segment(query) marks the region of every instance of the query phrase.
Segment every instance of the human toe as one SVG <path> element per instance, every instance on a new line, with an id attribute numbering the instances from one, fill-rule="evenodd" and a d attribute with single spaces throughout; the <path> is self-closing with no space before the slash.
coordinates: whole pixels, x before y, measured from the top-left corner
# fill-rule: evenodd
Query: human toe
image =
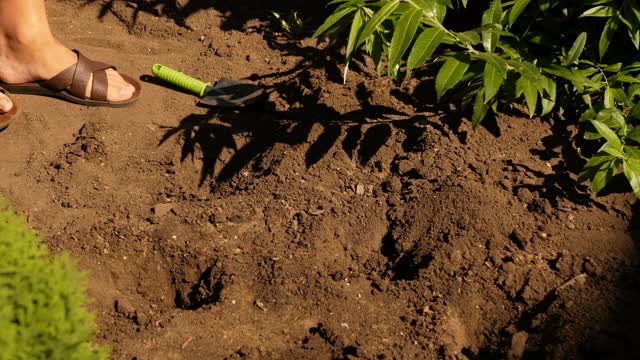
<path id="1" fill-rule="evenodd" d="M 107 95 L 108 100 L 117 102 L 120 101 L 124 101 L 128 100 L 132 98 L 135 92 L 135 88 L 129 83 L 120 76 L 117 72 L 113 70 L 109 70 L 107 73 L 108 78 L 109 88 Z"/>
<path id="2" fill-rule="evenodd" d="M 0 113 L 4 113 L 8 112 L 13 108 L 13 104 L 11 100 L 4 94 L 0 92 Z"/>

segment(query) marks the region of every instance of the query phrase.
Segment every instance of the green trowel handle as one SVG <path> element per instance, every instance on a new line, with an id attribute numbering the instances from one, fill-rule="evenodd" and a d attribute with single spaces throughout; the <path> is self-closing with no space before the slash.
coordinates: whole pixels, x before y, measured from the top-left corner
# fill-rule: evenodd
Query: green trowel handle
<path id="1" fill-rule="evenodd" d="M 178 71 L 163 65 L 155 64 L 152 68 L 153 75 L 171 84 L 196 94 L 201 97 L 203 97 L 205 93 L 205 89 L 212 84 L 203 82 Z"/>

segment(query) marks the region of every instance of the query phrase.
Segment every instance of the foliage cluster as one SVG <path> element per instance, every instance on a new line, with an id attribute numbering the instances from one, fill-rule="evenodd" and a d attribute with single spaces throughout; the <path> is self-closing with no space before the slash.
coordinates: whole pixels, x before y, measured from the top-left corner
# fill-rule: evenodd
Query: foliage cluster
<path id="1" fill-rule="evenodd" d="M 299 39 L 305 36 L 307 21 L 303 21 L 299 14 L 295 11 L 290 11 L 286 17 L 277 12 L 272 11 L 272 14 L 276 20 L 280 23 L 280 26 L 284 35 L 293 40 Z"/>
<path id="2" fill-rule="evenodd" d="M 591 180 L 593 193 L 598 193 L 616 173 L 623 171 L 636 195 L 640 197 L 640 106 L 638 100 L 640 93 L 640 63 L 638 59 L 640 44 L 640 4 L 633 0 L 474 0 L 334 0 L 329 4 L 338 5 L 313 36 L 328 39 L 333 43 L 341 43 L 346 37 L 346 54 L 345 79 L 352 56 L 363 47 L 373 60 L 379 73 L 384 72 L 398 81 L 411 75 L 412 71 L 423 66 L 438 66 L 435 87 L 437 97 L 470 109 L 472 124 L 476 127 L 484 118 L 519 102 L 525 104 L 531 117 L 564 114 L 564 118 L 579 120 L 585 139 L 602 142 L 600 149 L 588 162 L 579 177 L 580 181 Z"/>
<path id="3" fill-rule="evenodd" d="M 28 228 L 26 224 L 4 205 L 0 203 L 0 360 L 29 359 L 108 359 L 108 349 L 94 347 L 92 343 L 95 333 L 92 315 L 85 310 L 86 299 L 84 293 L 85 276 L 76 270 L 72 261 L 66 256 L 51 256 L 36 234 Z"/>

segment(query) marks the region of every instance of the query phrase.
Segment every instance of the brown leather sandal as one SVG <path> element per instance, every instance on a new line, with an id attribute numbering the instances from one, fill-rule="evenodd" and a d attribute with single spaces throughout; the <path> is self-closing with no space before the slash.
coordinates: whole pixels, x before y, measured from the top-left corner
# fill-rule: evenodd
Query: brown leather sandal
<path id="1" fill-rule="evenodd" d="M 135 91 L 131 98 L 123 101 L 110 101 L 107 99 L 108 81 L 106 71 L 108 69 L 115 69 L 117 67 L 100 62 L 97 62 L 89 59 L 76 50 L 72 50 L 78 55 L 78 61 L 52 78 L 45 81 L 17 84 L 12 84 L 0 83 L 4 88 L 16 94 L 22 94 L 48 96 L 62 99 L 70 102 L 88 106 L 123 107 L 131 105 L 139 99 L 141 92 L 141 86 L 139 82 L 130 76 L 120 74 L 125 81 L 134 86 Z M 91 96 L 87 98 L 85 95 L 92 73 L 93 77 Z"/>
<path id="2" fill-rule="evenodd" d="M 21 109 L 15 98 L 9 95 L 6 90 L 0 87 L 0 93 L 4 94 L 12 101 L 13 105 L 12 109 L 8 112 L 4 113 L 0 113 L 0 131 L 3 130 L 9 126 L 11 122 L 15 120 L 21 113 Z"/>

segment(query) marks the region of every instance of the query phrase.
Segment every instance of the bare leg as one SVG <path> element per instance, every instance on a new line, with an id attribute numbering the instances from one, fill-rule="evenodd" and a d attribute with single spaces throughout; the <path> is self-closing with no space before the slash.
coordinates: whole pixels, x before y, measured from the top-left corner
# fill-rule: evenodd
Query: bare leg
<path id="1" fill-rule="evenodd" d="M 44 0 L 0 0 L 0 81 L 8 83 L 22 83 L 49 79 L 77 61 L 76 55 L 56 39 L 51 32 L 47 18 L 46 9 Z M 112 101 L 122 101 L 130 98 L 136 90 L 129 84 L 114 70 L 107 70 L 107 74 L 109 86 L 107 98 Z M 8 112 L 12 106 L 10 100 L 0 93 L 0 112 Z M 87 90 L 87 96 L 91 93 L 91 85 Z"/>

